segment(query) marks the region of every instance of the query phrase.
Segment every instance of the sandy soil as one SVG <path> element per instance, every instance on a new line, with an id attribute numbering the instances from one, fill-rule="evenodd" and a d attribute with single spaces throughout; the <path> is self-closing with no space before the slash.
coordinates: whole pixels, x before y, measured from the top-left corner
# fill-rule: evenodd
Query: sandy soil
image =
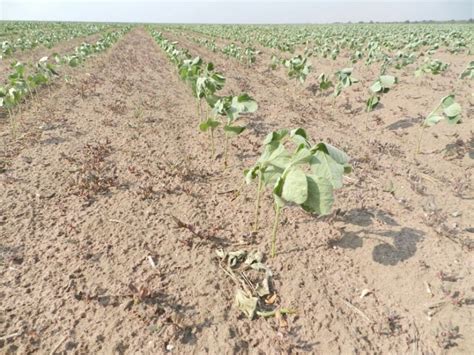
<path id="1" fill-rule="evenodd" d="M 232 143 L 229 168 L 223 171 L 222 156 L 210 159 L 207 136 L 198 133 L 194 102 L 186 86 L 179 80 L 174 67 L 144 29 L 134 29 L 105 54 L 88 60 L 84 67 L 71 72 L 71 81 L 58 83 L 23 110 L 19 118 L 23 130 L 18 143 L 8 139 L 8 124 L 3 123 L 0 187 L 0 295 L 1 299 L 0 348 L 5 353 L 202 353 L 472 353 L 474 288 L 472 243 L 474 214 L 472 183 L 473 154 L 472 121 L 472 86 L 457 93 L 466 119 L 462 126 L 450 127 L 441 124 L 426 132 L 422 154 L 413 158 L 419 122 L 456 83 L 456 77 L 469 60 L 464 54 L 440 58 L 453 63 L 447 72 L 434 78 L 412 78 L 413 66 L 399 73 L 400 84 L 383 98 L 383 106 L 371 115 L 369 132 L 365 128 L 364 102 L 376 69 L 355 65 L 354 77 L 369 79 L 343 93 L 333 115 L 330 98 L 308 89 L 316 80 L 315 75 L 303 86 L 288 80 L 283 69 L 268 72 L 266 56 L 251 68 L 200 47 L 180 35 L 167 34 L 195 54 L 215 63 L 228 79 L 225 92 L 246 91 L 257 99 L 260 110 L 249 118 L 249 129 Z M 255 162 L 263 136 L 275 128 L 305 126 L 314 138 L 326 140 L 346 150 L 353 159 L 354 171 L 336 197 L 335 212 L 330 218 L 315 218 L 296 209 L 284 210 L 277 258 L 264 260 L 272 270 L 279 305 L 298 310 L 283 322 L 276 319 L 246 319 L 233 304 L 235 287 L 216 262 L 215 250 L 259 250 L 267 254 L 273 202 L 268 192 L 263 202 L 262 230 L 256 235 L 251 235 L 255 187 L 246 187 L 238 197 L 234 192 L 241 185 L 242 170 Z M 314 71 L 329 73 L 348 65 L 345 58 L 335 61 L 313 59 Z M 189 225 L 181 229 L 175 218 Z"/>

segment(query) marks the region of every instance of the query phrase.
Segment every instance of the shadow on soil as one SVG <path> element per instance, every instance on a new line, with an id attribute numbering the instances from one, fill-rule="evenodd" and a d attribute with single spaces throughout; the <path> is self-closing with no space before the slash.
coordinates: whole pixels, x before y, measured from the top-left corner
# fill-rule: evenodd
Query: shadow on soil
<path id="1" fill-rule="evenodd" d="M 381 242 L 372 250 L 372 257 L 375 262 L 385 265 L 395 265 L 400 262 L 404 261 L 415 255 L 417 248 L 417 244 L 423 239 L 424 233 L 419 230 L 407 227 L 402 227 L 397 230 L 380 231 L 370 228 L 366 228 L 353 232 L 345 232 L 341 238 L 332 244 L 344 248 L 356 249 L 363 247 L 363 239 L 372 239 Z M 400 227 L 399 223 L 391 216 L 386 212 L 376 209 L 355 209 L 348 212 L 343 216 L 343 220 L 348 223 L 363 227 L 368 227 L 372 225 L 375 220 L 392 227 Z"/>
<path id="2" fill-rule="evenodd" d="M 409 117 L 409 118 L 402 119 L 391 124 L 385 127 L 385 128 L 389 130 L 406 129 L 411 127 L 417 124 L 421 121 L 417 118 L 413 117 Z"/>

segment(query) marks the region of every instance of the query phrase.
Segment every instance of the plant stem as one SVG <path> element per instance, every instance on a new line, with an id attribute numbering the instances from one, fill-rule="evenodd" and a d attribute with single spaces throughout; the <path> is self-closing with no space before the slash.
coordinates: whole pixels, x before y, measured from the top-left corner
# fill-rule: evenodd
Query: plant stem
<path id="1" fill-rule="evenodd" d="M 15 120 L 13 116 L 12 110 L 9 108 L 8 107 L 8 112 L 10 121 L 11 131 L 13 138 L 17 137 L 16 136 L 16 129 Z"/>
<path id="2" fill-rule="evenodd" d="M 199 119 L 200 122 L 202 122 L 202 120 L 200 110 L 200 104 L 199 99 L 196 99 L 196 114 Z"/>
<path id="3" fill-rule="evenodd" d="M 368 126 L 369 122 L 370 112 L 371 111 L 367 110 L 366 121 L 365 123 L 366 129 L 367 132 L 369 130 Z"/>
<path id="4" fill-rule="evenodd" d="M 422 123 L 421 129 L 420 132 L 418 139 L 417 146 L 415 153 L 415 158 L 420 151 L 421 147 L 421 143 L 425 127 L 426 126 Z M 429 117 L 439 110 L 439 109 L 442 105 L 442 100 L 437 106 L 428 116 Z"/>
<path id="5" fill-rule="evenodd" d="M 225 133 L 225 139 L 224 156 L 224 170 L 227 166 L 227 162 L 228 150 L 228 141 L 229 141 L 227 133 Z"/>
<path id="6" fill-rule="evenodd" d="M 419 154 L 421 146 L 421 143 L 425 127 L 423 124 L 420 129 L 420 131 L 419 135 L 416 149 L 415 154 L 415 158 L 417 154 Z"/>
<path id="7" fill-rule="evenodd" d="M 268 318 L 276 316 L 277 312 L 278 312 L 283 315 L 296 313 L 296 311 L 292 309 L 282 308 L 277 310 L 271 311 L 256 311 L 256 314 L 261 317 L 266 318 Z"/>
<path id="8" fill-rule="evenodd" d="M 258 180 L 257 195 L 256 204 L 255 215 L 254 232 L 257 232 L 258 230 L 259 215 L 260 205 L 260 200 L 262 187 L 263 183 L 263 179 L 261 175 L 261 174 L 260 170 L 258 176 L 259 182 Z"/>
<path id="9" fill-rule="evenodd" d="M 332 108 L 331 119 L 334 120 L 335 112 L 336 97 L 333 97 Z"/>
<path id="10" fill-rule="evenodd" d="M 281 208 L 276 203 L 275 205 L 275 216 L 273 228 L 272 233 L 272 239 L 271 256 L 272 258 L 275 257 L 276 253 L 276 237 L 278 228 L 280 212 Z"/>
<path id="11" fill-rule="evenodd" d="M 214 136 L 214 129 L 211 128 L 210 130 L 211 146 L 211 158 L 213 158 L 215 154 Z"/>

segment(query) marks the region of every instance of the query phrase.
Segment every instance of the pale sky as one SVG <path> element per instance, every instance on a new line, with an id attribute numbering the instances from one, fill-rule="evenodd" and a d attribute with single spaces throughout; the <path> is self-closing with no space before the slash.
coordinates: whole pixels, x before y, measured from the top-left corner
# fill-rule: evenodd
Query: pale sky
<path id="1" fill-rule="evenodd" d="M 285 1 L 255 0 L 215 0 L 211 1 L 193 0 L 181 1 L 159 0 L 0 0 L 0 20 L 47 20 L 72 21 L 129 22 L 174 23 L 316 23 L 372 21 L 390 22 L 395 21 L 435 20 L 439 21 L 452 20 L 466 20 L 474 17 L 474 0 L 440 0 L 436 1 L 420 0 L 310 0 Z"/>

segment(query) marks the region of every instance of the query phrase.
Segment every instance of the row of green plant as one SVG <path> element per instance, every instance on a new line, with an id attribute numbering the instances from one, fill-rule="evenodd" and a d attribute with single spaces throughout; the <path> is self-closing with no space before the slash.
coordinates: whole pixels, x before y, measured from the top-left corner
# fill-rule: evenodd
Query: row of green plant
<path id="1" fill-rule="evenodd" d="M 222 47 L 217 46 L 215 40 L 211 40 L 206 38 L 199 38 L 191 37 L 190 39 L 194 42 L 200 45 L 205 47 L 213 52 L 220 52 L 224 54 L 250 66 L 251 64 L 256 63 L 257 55 L 261 52 L 254 48 L 249 46 L 244 48 L 239 46 L 234 43 L 230 43 Z"/>
<path id="2" fill-rule="evenodd" d="M 275 257 L 278 226 L 283 208 L 289 206 L 297 206 L 312 214 L 323 215 L 330 213 L 334 200 L 334 190 L 342 187 L 344 174 L 350 173 L 349 157 L 342 151 L 331 145 L 321 142 L 314 144 L 303 127 L 292 130 L 277 130 L 267 135 L 263 142 L 263 153 L 253 166 L 244 171 L 245 181 L 249 184 L 253 181 L 257 181 L 257 189 L 255 197 L 255 208 L 254 231 L 258 230 L 262 195 L 267 187 L 271 187 L 274 200 L 275 215 L 271 237 L 271 255 Z M 247 93 L 236 96 L 216 96 L 216 92 L 224 87 L 225 80 L 223 74 L 214 72 L 213 64 L 205 65 L 200 57 L 192 58 L 187 50 L 179 49 L 176 42 L 170 42 L 158 31 L 150 30 L 151 34 L 173 63 L 177 66 L 180 77 L 189 84 L 193 95 L 199 103 L 202 97 L 208 103 L 211 113 L 206 115 L 207 119 L 201 120 L 200 130 L 212 132 L 215 128 L 223 124 L 226 138 L 241 133 L 245 127 L 235 125 L 235 121 L 240 115 L 256 111 L 258 105 Z M 223 123 L 215 119 L 220 115 L 226 118 Z"/>
<path id="3" fill-rule="evenodd" d="M 52 48 L 56 44 L 60 42 L 70 40 L 79 37 L 87 36 L 111 29 L 117 25 L 95 24 L 73 23 L 15 22 L 4 22 L 0 24 L 0 58 L 5 58 L 14 54 L 15 52 L 29 50 L 41 46 L 48 48 Z"/>
<path id="4" fill-rule="evenodd" d="M 89 56 L 104 51 L 111 46 L 131 28 L 129 27 L 122 27 L 121 29 L 111 33 L 106 34 L 94 44 L 84 43 L 77 47 L 72 54 L 67 54 L 62 56 L 58 54 L 53 55 L 53 62 L 47 57 L 41 58 L 38 62 L 33 65 L 27 66 L 26 64 L 19 62 L 12 63 L 12 71 L 8 76 L 6 83 L 0 86 L 0 109 L 6 109 L 10 120 L 12 134 L 16 135 L 16 123 L 14 110 L 17 106 L 21 111 L 21 103 L 29 97 L 37 97 L 38 93 L 38 89 L 50 83 L 55 77 L 59 76 L 58 70 L 58 66 L 63 65 L 68 65 L 75 68 Z"/>
<path id="5" fill-rule="evenodd" d="M 417 58 L 428 54 L 423 63 L 418 66 L 415 71 L 416 77 L 426 74 L 437 75 L 447 70 L 449 64 L 430 57 L 440 48 L 440 43 L 430 43 L 426 41 L 419 42 L 415 45 L 409 42 L 404 49 L 409 55 L 400 50 L 392 56 L 376 50 L 378 43 L 368 42 L 368 56 L 366 64 L 370 64 L 374 61 L 381 61 L 380 74 L 370 86 L 368 90 L 369 96 L 366 102 L 366 110 L 367 114 L 366 125 L 367 130 L 370 113 L 380 104 L 382 97 L 390 91 L 398 82 L 398 77 L 386 74 L 389 68 L 400 69 L 415 62 Z M 455 95 L 451 94 L 441 99 L 439 106 L 422 122 L 416 152 L 419 152 L 424 130 L 442 120 L 446 120 L 449 124 L 456 124 L 461 122 L 461 107 L 455 100 Z M 299 55 L 286 59 L 272 55 L 271 59 L 270 68 L 274 70 L 281 64 L 286 67 L 289 77 L 304 83 L 312 69 L 309 59 L 316 52 L 306 46 L 303 55 Z M 346 89 L 359 81 L 352 76 L 353 68 L 343 68 L 335 73 L 332 78 L 321 72 L 318 78 L 320 93 L 333 88 L 333 113 L 337 97 Z M 459 50 L 450 49 L 452 53 L 464 52 L 462 48 L 468 48 L 468 43 L 461 41 L 461 34 L 453 32 L 452 34 L 455 45 Z M 459 79 L 472 79 L 474 75 L 474 61 L 471 61 L 459 76 Z M 364 55 L 357 49 L 350 58 L 353 64 Z M 430 45 L 428 51 L 418 54 L 409 51 L 418 49 L 423 45 Z M 335 59 L 340 50 L 336 48 L 332 52 L 331 56 Z M 437 114 L 441 107 L 445 110 L 441 114 Z M 443 37 L 446 45 L 448 39 Z"/>
<path id="6" fill-rule="evenodd" d="M 160 46 L 167 54 L 171 61 L 176 65 L 180 78 L 187 83 L 196 102 L 196 110 L 199 121 L 199 129 L 203 132 L 208 132 L 210 139 L 210 148 L 211 156 L 215 156 L 215 145 L 214 140 L 215 134 L 215 130 L 221 126 L 224 138 L 224 166 L 227 166 L 229 145 L 229 140 L 245 131 L 246 126 L 241 123 L 239 119 L 244 115 L 255 112 L 258 107 L 257 103 L 248 94 L 244 93 L 237 95 L 218 95 L 218 92 L 223 89 L 225 82 L 225 77 L 220 73 L 216 71 L 212 63 L 206 63 L 199 57 L 192 57 L 187 50 L 179 49 L 176 42 L 171 42 L 163 37 L 162 33 L 154 30 L 149 31 L 153 37 Z"/>
<path id="7" fill-rule="evenodd" d="M 413 64 L 417 57 L 413 55 L 405 56 L 399 50 L 393 58 L 385 57 L 380 69 L 380 74 L 370 86 L 368 90 L 369 96 L 366 102 L 366 113 L 367 111 L 366 128 L 368 129 L 369 114 L 380 104 L 382 97 L 390 91 L 398 82 L 398 77 L 386 74 L 388 68 L 393 67 L 399 69 L 409 64 Z M 455 100 L 455 95 L 451 94 L 441 99 L 440 103 L 434 111 L 428 115 L 426 119 L 422 122 L 416 150 L 417 154 L 420 149 L 423 133 L 426 128 L 434 125 L 441 120 L 445 120 L 451 124 L 456 124 L 461 122 L 461 106 Z M 280 64 L 287 68 L 289 78 L 292 78 L 304 83 L 312 69 L 309 58 L 313 53 L 306 48 L 304 55 L 298 55 L 285 60 L 272 55 L 270 68 L 275 70 Z M 352 76 L 353 68 L 343 68 L 335 73 L 332 78 L 324 73 L 321 73 L 318 78 L 318 85 L 321 92 L 328 90 L 333 88 L 333 110 L 337 97 L 341 94 L 343 90 L 358 82 L 358 80 Z M 447 69 L 449 65 L 437 59 L 426 58 L 423 64 L 418 67 L 415 72 L 415 77 L 428 73 L 434 75 L 439 74 Z M 474 61 L 471 61 L 459 76 L 459 79 L 470 79 L 474 78 Z M 438 47 L 436 45 L 429 54 L 432 54 L 433 49 Z M 439 113 L 441 108 L 445 110 Z"/>
<path id="8" fill-rule="evenodd" d="M 293 53 L 299 46 L 305 46 L 305 54 L 317 55 L 325 58 L 329 57 L 335 59 L 342 53 L 348 53 L 353 63 L 364 59 L 367 65 L 379 61 L 383 62 L 385 57 L 406 56 L 430 56 L 440 50 L 447 50 L 452 53 L 472 53 L 474 40 L 472 25 L 466 24 L 445 24 L 441 25 L 417 24 L 347 24 L 343 25 L 276 25 L 260 26 L 244 25 L 181 25 L 175 27 L 181 30 L 189 31 L 240 42 L 246 46 L 256 42 L 263 46 Z"/>

